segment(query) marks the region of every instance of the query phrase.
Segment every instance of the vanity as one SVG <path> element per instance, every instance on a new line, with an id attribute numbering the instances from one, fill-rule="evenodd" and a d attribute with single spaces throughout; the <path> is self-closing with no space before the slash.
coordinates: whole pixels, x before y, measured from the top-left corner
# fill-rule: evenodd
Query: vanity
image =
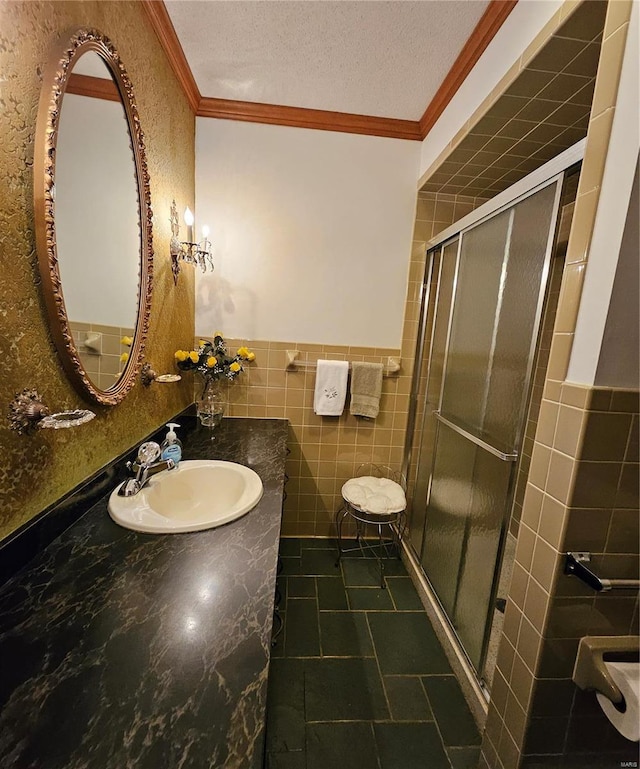
<path id="1" fill-rule="evenodd" d="M 259 769 L 263 764 L 267 682 L 284 486 L 287 420 L 228 418 L 213 433 L 198 423 L 193 409 L 171 416 L 192 401 L 193 385 L 183 382 L 170 398 L 154 391 L 181 378 L 174 373 L 155 378 L 151 364 L 174 368 L 175 347 L 193 344 L 193 324 L 184 322 L 184 292 L 175 295 L 170 332 L 147 345 L 151 317 L 172 305 L 165 291 L 151 306 L 154 280 L 162 286 L 162 255 L 154 251 L 150 179 L 143 134 L 132 82 L 113 42 L 97 29 L 84 27 L 56 39 L 44 69 L 34 145 L 33 176 L 34 230 L 46 327 L 57 349 L 59 368 L 80 398 L 97 412 L 63 409 L 53 414 L 28 379 L 9 405 L 9 427 L 21 436 L 20 457 L 39 457 L 40 478 L 32 476 L 26 463 L 23 477 L 33 486 L 50 480 L 46 459 L 59 450 L 51 474 L 58 483 L 65 470 L 82 485 L 30 519 L 0 544 L 0 673 L 0 767 L 17 769 Z M 184 460 L 222 460 L 250 467 L 259 477 L 257 494 L 241 517 L 214 528 L 180 533 L 149 533 L 118 525 L 108 514 L 109 495 L 124 478 L 124 461 L 136 459 L 137 449 L 110 460 L 138 437 L 135 417 L 146 408 L 147 424 L 163 426 L 146 439 L 160 443 L 166 434 L 165 421 L 178 422 Z M 213 507 L 224 498 L 224 482 L 199 475 L 193 483 L 206 485 Z M 51 431 L 69 427 L 95 431 L 92 440 L 65 437 Z M 172 239 L 165 260 L 192 243 L 181 243 L 172 218 Z M 162 500 L 176 519 L 180 497 L 165 491 Z M 42 381 L 43 395 L 67 391 Z M 137 386 L 135 407 L 123 402 Z M 153 203 L 162 212 L 161 191 Z M 173 479 L 162 488 L 176 491 Z M 144 497 L 142 477 L 135 479 Z"/>
<path id="2" fill-rule="evenodd" d="M 146 534 L 119 527 L 109 516 L 106 503 L 113 486 L 74 523 L 13 577 L 0 592 L 0 765 L 20 769 L 142 769 L 257 768 L 262 766 L 268 669 L 285 470 L 287 420 L 225 418 L 214 436 L 189 413 L 178 416 L 184 459 L 223 459 L 245 464 L 260 475 L 265 492 L 255 508 L 237 520 L 215 529 L 181 534 Z"/>

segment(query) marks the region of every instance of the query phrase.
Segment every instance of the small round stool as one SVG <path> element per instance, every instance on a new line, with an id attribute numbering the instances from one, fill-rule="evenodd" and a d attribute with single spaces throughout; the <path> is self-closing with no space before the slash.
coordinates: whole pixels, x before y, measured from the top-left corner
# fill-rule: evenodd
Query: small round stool
<path id="1" fill-rule="evenodd" d="M 338 553 L 337 566 L 344 554 L 360 550 L 364 556 L 366 549 L 373 553 L 379 563 L 381 588 L 385 588 L 383 555 L 389 557 L 389 546 L 395 546 L 399 558 L 400 546 L 406 524 L 406 502 L 404 477 L 386 466 L 366 464 L 359 467 L 354 478 L 347 481 L 342 487 L 341 494 L 344 501 L 336 513 L 336 524 L 338 543 Z M 356 539 L 358 546 L 353 548 L 342 548 L 342 528 L 347 515 L 356 521 Z M 376 545 L 365 537 L 366 525 L 376 526 L 378 534 Z M 386 540 L 382 537 L 383 526 L 388 527 L 390 535 Z"/>

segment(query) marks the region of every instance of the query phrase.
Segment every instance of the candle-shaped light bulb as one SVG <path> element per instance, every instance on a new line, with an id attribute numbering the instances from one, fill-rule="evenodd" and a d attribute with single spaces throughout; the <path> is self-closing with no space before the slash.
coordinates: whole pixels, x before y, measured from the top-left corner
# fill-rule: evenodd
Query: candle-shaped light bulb
<path id="1" fill-rule="evenodd" d="M 210 235 L 210 230 L 209 226 L 205 224 L 202 228 L 202 235 L 204 240 L 208 239 L 209 233 Z"/>
<path id="2" fill-rule="evenodd" d="M 188 206 L 187 206 L 184 212 L 184 220 L 187 227 L 187 232 L 188 236 L 187 239 L 189 243 L 193 242 L 193 231 L 192 229 L 194 221 L 194 216 Z"/>

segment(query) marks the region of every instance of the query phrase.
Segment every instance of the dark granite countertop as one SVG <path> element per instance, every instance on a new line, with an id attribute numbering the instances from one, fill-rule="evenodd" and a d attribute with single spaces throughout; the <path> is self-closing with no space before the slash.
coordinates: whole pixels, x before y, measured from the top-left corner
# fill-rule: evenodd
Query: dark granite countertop
<path id="1" fill-rule="evenodd" d="M 185 534 L 151 535 L 120 528 L 107 514 L 107 494 L 40 554 L 0 591 L 0 766 L 15 769 L 143 769 L 257 768 L 262 765 L 267 680 L 288 425 L 285 420 L 225 418 L 213 442 L 193 417 L 180 417 L 184 459 L 223 458 L 251 466 L 263 480 L 264 496 L 248 515 L 217 529 Z"/>

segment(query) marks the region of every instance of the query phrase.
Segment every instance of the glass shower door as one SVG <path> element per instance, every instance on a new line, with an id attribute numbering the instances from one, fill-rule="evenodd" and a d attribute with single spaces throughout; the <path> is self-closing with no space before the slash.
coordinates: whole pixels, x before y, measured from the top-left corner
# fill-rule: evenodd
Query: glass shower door
<path id="1" fill-rule="evenodd" d="M 520 446 L 533 357 L 544 296 L 552 240 L 554 235 L 559 185 L 558 180 L 511 207 L 461 233 L 452 288 L 453 292 L 438 407 L 434 414 L 436 425 L 421 561 L 426 574 L 475 670 L 481 670 L 492 610 L 494 583 L 506 521 L 512 499 L 513 473 Z"/>
<path id="2" fill-rule="evenodd" d="M 429 346 L 430 353 L 427 360 L 422 360 L 417 396 L 423 405 L 422 428 L 419 438 L 419 448 L 415 470 L 415 483 L 411 503 L 409 531 L 410 539 L 417 553 L 421 552 L 423 539 L 425 518 L 433 455 L 434 442 L 437 426 L 435 412 L 439 406 L 439 397 L 441 388 L 449 318 L 452 298 L 459 238 L 455 238 L 437 250 L 437 285 L 434 298 L 430 301 L 439 308 L 439 312 L 435 313 L 431 324 Z"/>

